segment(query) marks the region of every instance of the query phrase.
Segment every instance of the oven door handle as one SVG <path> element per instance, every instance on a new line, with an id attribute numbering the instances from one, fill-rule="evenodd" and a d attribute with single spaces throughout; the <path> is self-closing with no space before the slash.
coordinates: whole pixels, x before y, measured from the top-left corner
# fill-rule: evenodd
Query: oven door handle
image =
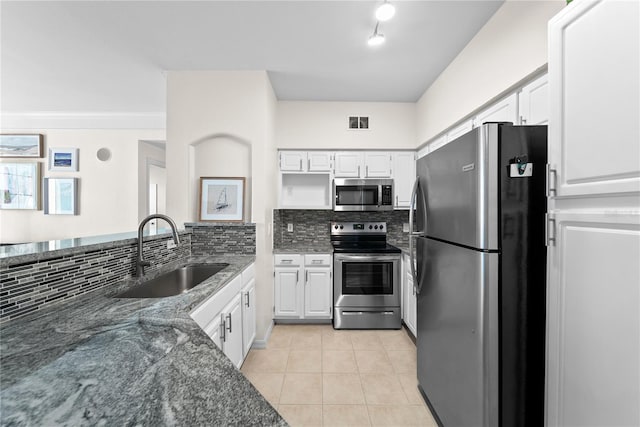
<path id="1" fill-rule="evenodd" d="M 385 261 L 399 261 L 401 255 L 362 255 L 340 254 L 334 254 L 335 261 L 364 261 L 368 262 Z"/>

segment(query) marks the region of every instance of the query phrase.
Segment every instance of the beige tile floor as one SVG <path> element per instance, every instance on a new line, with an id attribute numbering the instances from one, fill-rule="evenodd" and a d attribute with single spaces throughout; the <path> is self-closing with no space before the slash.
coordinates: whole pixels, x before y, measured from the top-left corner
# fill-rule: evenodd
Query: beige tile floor
<path id="1" fill-rule="evenodd" d="M 416 348 L 404 330 L 349 331 L 333 329 L 331 325 L 275 325 L 266 349 L 251 349 L 241 369 L 244 374 L 284 418 L 292 426 L 437 426 L 417 389 L 416 370 Z"/>

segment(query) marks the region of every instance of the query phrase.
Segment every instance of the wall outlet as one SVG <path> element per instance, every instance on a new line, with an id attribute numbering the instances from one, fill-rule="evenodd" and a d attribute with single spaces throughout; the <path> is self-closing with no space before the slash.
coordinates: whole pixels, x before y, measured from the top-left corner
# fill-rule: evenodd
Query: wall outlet
<path id="1" fill-rule="evenodd" d="M 172 240 L 167 240 L 167 249 L 172 249 L 177 247 L 176 243 Z"/>
<path id="2" fill-rule="evenodd" d="M 287 231 L 289 232 L 293 232 L 293 225 L 292 223 L 288 223 L 287 226 Z"/>
<path id="3" fill-rule="evenodd" d="M 403 223 L 403 228 L 402 226 L 403 232 L 409 232 L 409 223 Z"/>

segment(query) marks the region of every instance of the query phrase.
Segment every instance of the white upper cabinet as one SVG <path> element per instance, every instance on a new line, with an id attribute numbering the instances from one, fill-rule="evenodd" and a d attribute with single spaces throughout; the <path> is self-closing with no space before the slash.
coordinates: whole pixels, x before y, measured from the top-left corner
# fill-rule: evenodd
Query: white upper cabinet
<path id="1" fill-rule="evenodd" d="M 279 162 L 281 171 L 301 172 L 305 170 L 307 165 L 307 153 L 303 151 L 280 151 L 280 157 Z"/>
<path id="2" fill-rule="evenodd" d="M 332 169 L 332 153 L 324 151 L 309 151 L 307 154 L 307 170 L 310 172 L 330 172 Z"/>
<path id="3" fill-rule="evenodd" d="M 478 127 L 487 122 L 510 122 L 514 124 L 518 124 L 518 98 L 516 93 L 514 93 L 509 96 L 490 106 L 490 107 L 479 113 L 473 119 L 474 127 Z"/>
<path id="4" fill-rule="evenodd" d="M 465 134 L 473 129 L 473 120 L 469 119 L 461 123 L 447 132 L 445 142 L 441 145 L 443 145 L 456 139 L 460 136 Z"/>
<path id="5" fill-rule="evenodd" d="M 365 152 L 365 166 L 363 178 L 389 178 L 391 175 L 392 157 L 389 152 Z"/>
<path id="6" fill-rule="evenodd" d="M 334 174 L 336 178 L 350 178 L 348 177 L 358 178 L 361 176 L 361 172 L 363 168 L 364 156 L 364 152 L 352 151 L 350 152 L 336 152 L 334 156 L 335 167 L 334 168 Z"/>
<path id="7" fill-rule="evenodd" d="M 415 152 L 411 151 L 412 152 L 399 152 L 393 153 L 393 163 L 392 176 L 394 180 L 394 189 L 395 195 L 394 204 L 394 208 L 409 208 L 413 183 L 414 183 L 416 175 L 416 171 Z"/>
<path id="8" fill-rule="evenodd" d="M 639 3 L 635 1 L 590 1 L 571 4 L 567 13 L 558 15 L 549 24 L 549 80 L 550 102 L 549 137 L 550 145 L 549 162 L 555 173 L 552 177 L 556 184 L 555 197 L 636 192 L 640 191 L 640 91 L 640 44 Z"/>
<path id="9" fill-rule="evenodd" d="M 518 124 L 525 125 L 547 125 L 549 118 L 549 98 L 548 75 L 546 74 L 531 82 L 522 88 L 518 95 L 519 111 L 520 120 Z"/>

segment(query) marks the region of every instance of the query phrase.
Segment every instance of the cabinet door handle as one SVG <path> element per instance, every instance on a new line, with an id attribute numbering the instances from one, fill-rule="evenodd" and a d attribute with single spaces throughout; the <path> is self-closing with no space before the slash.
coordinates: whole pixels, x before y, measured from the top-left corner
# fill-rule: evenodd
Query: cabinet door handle
<path id="1" fill-rule="evenodd" d="M 359 178 L 360 176 L 360 166 L 358 166 L 358 174 L 357 174 Z"/>
<path id="2" fill-rule="evenodd" d="M 365 177 L 369 177 L 368 169 L 368 165 L 366 166 L 365 167 Z"/>
<path id="3" fill-rule="evenodd" d="M 297 270 L 296 273 L 296 282 L 299 282 L 299 270 Z"/>
<path id="4" fill-rule="evenodd" d="M 293 260 L 291 259 L 284 259 L 280 261 L 282 262 L 280 263 L 285 264 L 292 264 Z"/>
<path id="5" fill-rule="evenodd" d="M 302 167 L 302 160 L 300 157 L 300 164 L 299 169 L 301 172 L 303 168 Z"/>
<path id="6" fill-rule="evenodd" d="M 312 264 L 322 264 L 323 262 L 323 260 L 312 260 Z"/>
<path id="7" fill-rule="evenodd" d="M 400 205 L 399 204 L 398 199 L 398 195 L 396 195 L 396 206 Z"/>
<path id="8" fill-rule="evenodd" d="M 220 325 L 220 333 L 222 342 L 226 342 L 226 331 L 224 318 L 224 314 L 221 314 Z"/>
<path id="9" fill-rule="evenodd" d="M 230 313 L 226 316 L 229 322 L 228 327 L 227 329 L 229 333 L 232 333 L 232 320 L 231 313 Z"/>
<path id="10" fill-rule="evenodd" d="M 308 271 L 305 271 L 305 282 L 309 283 L 308 282 Z"/>
<path id="11" fill-rule="evenodd" d="M 245 302 L 246 307 L 250 307 L 250 294 L 247 290 L 246 295 L 246 304 Z"/>
<path id="12" fill-rule="evenodd" d="M 310 167 L 310 159 L 308 159 L 308 166 L 307 170 L 310 171 L 311 170 Z"/>

